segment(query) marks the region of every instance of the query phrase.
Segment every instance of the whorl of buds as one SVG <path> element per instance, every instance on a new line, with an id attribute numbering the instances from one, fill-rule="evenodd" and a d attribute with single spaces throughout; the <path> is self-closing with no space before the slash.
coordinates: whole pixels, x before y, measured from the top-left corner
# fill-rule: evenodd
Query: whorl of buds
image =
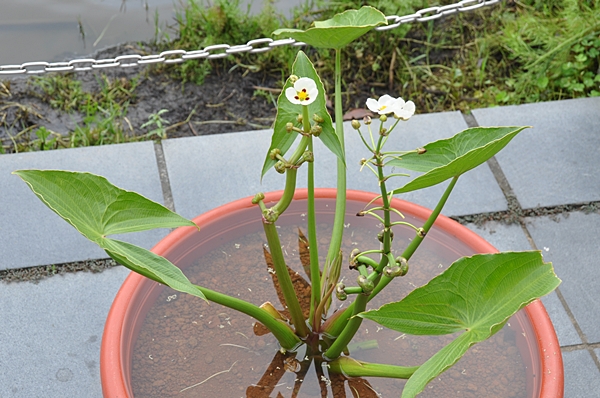
<path id="1" fill-rule="evenodd" d="M 347 294 L 345 291 L 345 285 L 341 282 L 337 284 L 335 290 L 336 297 L 341 301 L 345 301 L 347 298 Z"/>
<path id="2" fill-rule="evenodd" d="M 276 148 L 275 148 L 271 150 L 269 154 L 269 158 L 272 160 L 276 160 L 278 155 L 281 155 L 281 153 L 280 149 Z"/>
<path id="3" fill-rule="evenodd" d="M 262 193 L 258 193 L 253 197 L 252 202 L 252 204 L 257 204 L 261 201 L 265 199 L 265 197 L 264 193 L 260 192 Z"/>
<path id="4" fill-rule="evenodd" d="M 313 115 L 313 120 L 317 123 L 323 123 L 324 121 L 324 119 L 320 116 L 316 114 Z"/>
<path id="5" fill-rule="evenodd" d="M 278 161 L 274 166 L 276 171 L 280 174 L 284 174 L 286 170 L 286 166 L 284 162 L 280 161 Z"/>
<path id="6" fill-rule="evenodd" d="M 362 289 L 364 294 L 369 294 L 373 291 L 375 286 L 373 281 L 369 280 L 366 275 L 359 275 L 357 279 L 357 283 Z"/>
<path id="7" fill-rule="evenodd" d="M 352 127 L 356 130 L 358 130 L 361 126 L 360 122 L 358 120 L 354 119 L 351 122 Z"/>

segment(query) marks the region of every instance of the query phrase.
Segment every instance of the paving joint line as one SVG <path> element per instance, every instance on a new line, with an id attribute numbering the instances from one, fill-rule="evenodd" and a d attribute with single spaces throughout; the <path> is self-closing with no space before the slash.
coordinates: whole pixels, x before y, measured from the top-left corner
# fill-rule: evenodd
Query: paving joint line
<path id="1" fill-rule="evenodd" d="M 511 213 L 511 217 L 515 217 L 514 221 L 519 223 L 528 240 L 531 247 L 535 250 L 539 250 L 528 229 L 524 217 L 525 211 L 520 204 L 505 175 L 501 167 L 494 156 L 487 163 L 491 170 L 508 203 L 509 212 Z M 597 368 L 600 372 L 600 361 L 593 348 L 576 319 L 559 287 L 555 289 L 558 298 L 566 312 L 568 317 L 582 341 L 581 347 L 585 348 L 591 356 Z M 475 117 L 472 113 L 467 114 L 462 113 L 464 119 L 468 127 L 480 127 Z M 559 208 L 562 206 L 555 206 Z"/>
<path id="2" fill-rule="evenodd" d="M 168 171 L 163 147 L 161 141 L 154 142 L 154 148 L 155 154 L 159 175 L 163 197 L 164 205 L 171 211 L 175 212 L 174 199 L 172 193 Z"/>

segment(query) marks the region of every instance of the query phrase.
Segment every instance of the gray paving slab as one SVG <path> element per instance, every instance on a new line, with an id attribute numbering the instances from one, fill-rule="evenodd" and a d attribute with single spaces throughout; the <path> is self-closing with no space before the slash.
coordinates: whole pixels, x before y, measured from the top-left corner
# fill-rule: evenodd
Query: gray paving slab
<path id="1" fill-rule="evenodd" d="M 186 217 L 192 217 L 227 202 L 256 193 L 282 189 L 285 178 L 270 170 L 260 184 L 260 171 L 270 143 L 270 130 L 257 131 L 176 139 L 164 141 L 163 146 L 176 210 Z M 443 212 L 449 215 L 460 215 L 502 210 L 507 208 L 505 199 L 488 166 L 484 165 L 460 178 L 454 193 Z M 452 136 L 467 127 L 459 111 L 435 114 L 418 115 L 399 125 L 399 129 L 392 134 L 386 147 L 390 150 L 405 150 L 414 149 L 436 139 Z M 369 156 L 357 133 L 346 122 L 345 127 L 346 135 L 348 188 L 372 191 L 378 191 L 377 181 L 369 170 L 360 171 L 359 159 Z M 335 157 L 318 140 L 315 145 L 315 154 L 318 171 L 315 178 L 318 187 L 335 187 Z M 410 193 L 402 197 L 430 208 L 434 207 L 446 187 L 444 183 L 421 192 Z M 306 166 L 298 172 L 298 187 L 306 186 Z M 390 188 L 399 187 L 407 181 L 389 181 Z"/>
<path id="2" fill-rule="evenodd" d="M 586 398 L 597 397 L 600 390 L 600 373 L 591 356 L 587 350 L 579 350 L 575 351 L 562 353 L 565 373 L 565 391 L 564 396 L 568 398 Z"/>
<path id="3" fill-rule="evenodd" d="M 0 301 L 2 305 L 2 316 L 0 320 L 0 370 L 0 397 L 23 398 L 67 397 L 102 397 L 99 370 L 99 353 L 104 324 L 109 309 L 115 295 L 129 271 L 123 267 L 115 267 L 96 274 L 84 272 L 51 277 L 36 284 L 28 282 L 0 284 Z"/>
<path id="4" fill-rule="evenodd" d="M 490 221 L 480 226 L 473 224 L 468 224 L 467 227 L 483 237 L 500 251 L 524 251 L 533 249 L 520 225 L 514 224 L 508 225 L 494 221 Z M 581 344 L 582 342 L 566 311 L 555 292 L 553 292 L 541 299 L 553 323 L 561 346 Z"/>
<path id="5" fill-rule="evenodd" d="M 5 155 L 0 156 L 0 185 L 3 189 L 0 193 L 0 252 L 0 269 L 18 268 L 60 263 L 107 257 L 106 253 L 84 238 L 78 232 L 50 210 L 37 198 L 20 178 L 11 174 L 14 170 L 31 168 L 44 169 L 62 169 L 76 171 L 87 171 L 107 177 L 112 183 L 125 189 L 135 191 L 163 204 L 162 190 L 152 141 L 140 143 L 70 149 L 42 152 Z M 152 247 L 168 231 L 156 230 L 128 235 L 120 238 L 148 248 Z"/>
<path id="6" fill-rule="evenodd" d="M 597 171 L 600 164 L 600 98 L 579 99 L 473 110 L 473 114 L 480 125 L 529 125 L 534 127 L 520 134 L 496 157 L 502 169 L 522 206 L 528 208 L 595 201 L 600 200 L 600 175 Z"/>
<path id="7" fill-rule="evenodd" d="M 600 236 L 600 214 L 595 213 L 587 214 L 580 212 L 567 213 L 568 217 L 561 215 L 554 220 L 549 217 L 527 218 L 528 228 L 537 247 L 542 250 L 545 259 L 553 263 L 557 275 L 563 280 L 559 288 L 575 318 L 590 343 L 600 343 L 600 330 L 598 326 L 600 322 L 600 296 L 597 291 L 600 284 L 600 278 L 597 267 L 600 254 L 600 245 L 598 245 L 598 236 Z"/>

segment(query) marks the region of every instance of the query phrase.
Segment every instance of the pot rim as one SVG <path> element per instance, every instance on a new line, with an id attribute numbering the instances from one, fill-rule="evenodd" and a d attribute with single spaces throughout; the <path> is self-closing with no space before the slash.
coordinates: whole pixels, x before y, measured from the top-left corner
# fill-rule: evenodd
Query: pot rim
<path id="1" fill-rule="evenodd" d="M 123 325 L 125 321 L 128 305 L 135 293 L 148 279 L 132 271 L 119 290 L 108 313 L 101 344 L 100 361 L 100 370 L 103 396 L 113 398 L 124 398 L 130 396 L 129 388 L 124 377 L 123 337 Z M 536 300 L 524 308 L 536 336 L 540 362 L 540 398 L 562 398 L 564 389 L 563 362 L 559 343 L 553 325 L 545 308 L 540 300 Z M 440 215 L 434 225 L 439 228 L 463 241 L 468 241 L 470 246 L 479 253 L 494 253 L 498 251 L 495 247 L 471 230 L 444 215 Z M 251 197 L 246 197 L 223 205 L 202 214 L 193 219 L 194 223 L 201 225 L 207 220 L 215 219 L 236 210 L 256 206 L 251 203 Z M 180 227 L 170 233 L 153 247 L 152 251 L 162 256 L 176 242 L 197 230 L 193 227 Z M 427 219 L 431 211 L 425 207 L 397 198 L 392 198 L 392 205 L 420 218 Z M 366 191 L 347 190 L 347 200 L 370 202 L 377 195 Z M 319 188 L 315 190 L 315 197 L 336 199 L 336 188 Z M 277 201 L 284 191 L 274 191 L 265 194 L 265 202 Z M 308 198 L 308 189 L 297 189 L 293 199 L 300 200 Z"/>

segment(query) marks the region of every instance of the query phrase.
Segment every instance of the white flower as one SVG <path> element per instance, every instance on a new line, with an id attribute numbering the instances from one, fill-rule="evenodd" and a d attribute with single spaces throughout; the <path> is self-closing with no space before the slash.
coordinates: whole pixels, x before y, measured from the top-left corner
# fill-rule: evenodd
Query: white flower
<path id="1" fill-rule="evenodd" d="M 415 111 L 415 106 L 414 102 L 410 101 L 405 102 L 402 98 L 397 98 L 395 105 L 396 107 L 394 111 L 394 116 L 399 119 L 407 121 L 410 117 L 414 115 Z"/>
<path id="2" fill-rule="evenodd" d="M 415 113 L 415 104 L 411 101 L 406 102 L 401 98 L 394 98 L 386 94 L 380 97 L 379 100 L 369 98 L 366 103 L 368 108 L 372 111 L 382 115 L 394 113 L 395 117 L 400 119 L 407 120 Z"/>
<path id="3" fill-rule="evenodd" d="M 304 105 L 308 105 L 315 101 L 318 94 L 318 90 L 315 81 L 311 79 L 306 77 L 302 77 L 295 82 L 293 87 L 288 87 L 285 92 L 287 98 L 291 103 L 295 104 Z"/>
<path id="4" fill-rule="evenodd" d="M 370 111 L 377 113 L 381 115 L 385 115 L 394 112 L 395 108 L 394 109 L 396 99 L 386 94 L 382 96 L 377 100 L 371 98 L 367 99 L 366 104 Z"/>

